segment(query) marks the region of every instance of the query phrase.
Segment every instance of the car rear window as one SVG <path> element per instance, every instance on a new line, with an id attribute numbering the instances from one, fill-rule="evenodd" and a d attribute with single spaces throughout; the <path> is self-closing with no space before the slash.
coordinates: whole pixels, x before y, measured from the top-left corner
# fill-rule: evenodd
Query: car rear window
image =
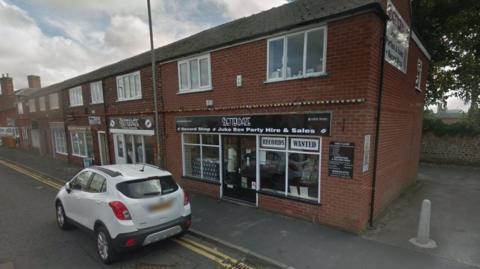
<path id="1" fill-rule="evenodd" d="M 171 176 L 166 176 L 162 177 L 157 177 L 131 181 L 127 181 L 117 184 L 117 188 L 121 193 L 130 198 L 138 199 L 142 198 L 146 198 L 163 194 L 168 194 L 174 192 L 178 190 L 178 186 L 175 182 Z"/>

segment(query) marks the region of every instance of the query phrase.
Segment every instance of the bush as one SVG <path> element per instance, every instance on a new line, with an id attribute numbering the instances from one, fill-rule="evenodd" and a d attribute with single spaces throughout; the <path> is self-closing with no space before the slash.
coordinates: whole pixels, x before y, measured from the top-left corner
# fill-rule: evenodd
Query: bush
<path id="1" fill-rule="evenodd" d="M 447 124 L 438 118 L 435 117 L 431 111 L 424 111 L 423 128 L 423 133 L 431 132 L 437 136 L 446 136 L 444 135 L 453 136 L 475 136 L 480 135 L 480 127 L 477 121 L 465 116 L 458 122 L 450 124 Z"/>

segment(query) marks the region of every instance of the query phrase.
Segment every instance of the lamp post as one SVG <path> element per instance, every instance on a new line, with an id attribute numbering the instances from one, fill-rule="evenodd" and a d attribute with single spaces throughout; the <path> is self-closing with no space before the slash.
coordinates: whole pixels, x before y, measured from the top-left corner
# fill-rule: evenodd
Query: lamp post
<path id="1" fill-rule="evenodd" d="M 150 40 L 151 60 L 152 78 L 152 82 L 154 105 L 155 130 L 156 145 L 157 153 L 156 164 L 163 168 L 163 159 L 162 155 L 160 151 L 161 146 L 160 145 L 159 120 L 158 111 L 157 88 L 156 70 L 155 57 L 155 52 L 153 38 L 152 22 L 151 15 L 151 11 L 150 0 L 147 0 L 148 14 L 149 28 Z"/>

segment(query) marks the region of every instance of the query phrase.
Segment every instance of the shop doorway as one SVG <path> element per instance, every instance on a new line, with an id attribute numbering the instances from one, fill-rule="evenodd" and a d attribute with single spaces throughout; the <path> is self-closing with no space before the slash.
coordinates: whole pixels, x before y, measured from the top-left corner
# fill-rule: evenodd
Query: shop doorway
<path id="1" fill-rule="evenodd" d="M 98 140 L 100 157 L 100 161 L 101 165 L 105 165 L 109 163 L 109 157 L 107 144 L 106 133 L 103 131 L 99 131 L 98 134 Z"/>
<path id="2" fill-rule="evenodd" d="M 124 164 L 141 163 L 145 163 L 145 147 L 144 136 L 140 135 L 122 134 L 113 134 L 114 139 L 115 153 L 115 158 L 116 164 Z"/>
<path id="3" fill-rule="evenodd" d="M 256 184 L 257 180 L 256 149 L 256 136 L 236 136 L 224 135 L 222 138 L 223 152 L 222 156 L 223 168 L 223 196 L 227 198 L 231 198 L 256 205 Z"/>

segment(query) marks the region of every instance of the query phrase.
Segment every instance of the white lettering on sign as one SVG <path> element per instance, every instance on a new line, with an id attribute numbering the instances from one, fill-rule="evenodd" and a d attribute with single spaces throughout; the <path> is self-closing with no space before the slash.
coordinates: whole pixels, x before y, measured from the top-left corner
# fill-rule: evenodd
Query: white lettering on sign
<path id="1" fill-rule="evenodd" d="M 261 137 L 261 147 L 266 148 L 270 148 L 285 149 L 286 145 L 286 139 L 281 137 Z"/>
<path id="2" fill-rule="evenodd" d="M 387 14 L 389 18 L 387 24 L 385 46 L 385 60 L 392 65 L 403 72 L 406 73 L 409 46 L 410 36 L 410 28 L 409 26 L 402 17 L 391 1 L 389 0 L 387 4 Z"/>
<path id="3" fill-rule="evenodd" d="M 225 127 L 249 127 L 251 126 L 251 122 L 250 121 L 251 117 L 222 117 L 222 125 Z"/>
<path id="4" fill-rule="evenodd" d="M 319 149 L 319 140 L 317 139 L 307 139 L 295 138 L 291 138 L 290 143 L 290 148 L 294 150 L 301 150 L 318 151 Z"/>
<path id="5" fill-rule="evenodd" d="M 139 123 L 137 118 L 133 119 L 120 118 L 118 119 L 121 129 L 136 129 L 139 127 Z"/>

